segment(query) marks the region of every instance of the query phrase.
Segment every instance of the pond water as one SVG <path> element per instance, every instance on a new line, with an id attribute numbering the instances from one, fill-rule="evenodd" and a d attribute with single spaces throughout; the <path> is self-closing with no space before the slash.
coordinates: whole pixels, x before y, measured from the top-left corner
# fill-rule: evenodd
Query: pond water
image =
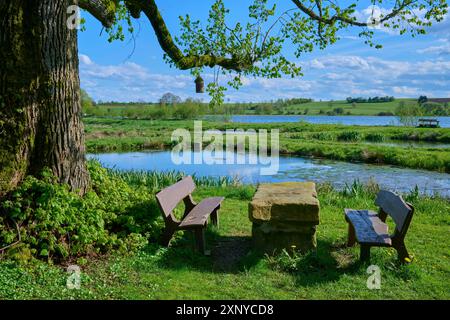
<path id="1" fill-rule="evenodd" d="M 198 176 L 212 176 L 217 177 L 226 176 L 240 179 L 244 183 L 300 181 L 331 182 L 336 188 L 341 188 L 357 179 L 363 183 L 374 179 L 381 187 L 401 192 L 409 192 L 416 184 L 422 193 L 432 194 L 436 192 L 446 197 L 450 197 L 450 174 L 427 171 L 384 166 L 310 159 L 299 157 L 279 156 L 279 171 L 270 175 L 261 175 L 261 168 L 268 167 L 270 158 L 260 158 L 257 164 L 249 164 L 249 154 L 242 155 L 247 164 L 216 164 L 212 165 L 202 164 L 175 164 L 172 160 L 170 151 L 153 151 L 151 152 L 113 153 L 101 154 L 90 154 L 87 158 L 96 158 L 106 167 L 121 170 L 131 170 L 180 171 Z M 196 156 L 220 161 L 236 154 L 224 153 L 221 157 L 214 156 L 210 157 L 206 154 L 193 153 L 185 154 L 191 159 Z"/>
<path id="2" fill-rule="evenodd" d="M 230 117 L 232 122 L 243 123 L 277 123 L 296 122 L 303 121 L 315 124 L 335 124 L 350 125 L 373 126 L 399 126 L 401 125 L 396 117 L 392 116 L 318 116 L 296 115 L 234 115 Z M 440 121 L 440 126 L 444 128 L 450 128 L 450 117 L 429 117 Z"/>

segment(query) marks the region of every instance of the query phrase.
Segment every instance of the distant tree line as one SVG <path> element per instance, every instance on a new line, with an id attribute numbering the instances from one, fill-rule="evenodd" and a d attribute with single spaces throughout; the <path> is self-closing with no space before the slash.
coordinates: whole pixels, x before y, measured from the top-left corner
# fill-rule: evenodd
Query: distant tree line
<path id="1" fill-rule="evenodd" d="M 440 102 L 432 101 L 425 96 L 420 96 L 418 100 L 418 103 L 420 107 L 422 112 L 424 115 L 437 116 L 449 116 L 450 114 L 450 109 L 449 104 L 450 103 L 445 100 L 450 100 L 448 99 L 436 99 L 434 100 L 441 101 L 446 101 L 441 103 Z"/>
<path id="2" fill-rule="evenodd" d="M 419 117 L 424 116 L 450 116 L 450 108 L 447 102 L 443 103 L 439 103 L 430 101 L 424 96 L 420 96 L 416 103 L 414 100 L 409 102 L 401 101 L 395 110 L 395 114 L 401 123 L 407 126 L 416 126 L 418 121 Z"/>
<path id="3" fill-rule="evenodd" d="M 96 104 L 100 106 L 106 106 L 104 105 L 113 106 L 130 106 L 155 105 L 159 103 L 152 102 L 140 101 L 126 102 L 112 101 L 108 101 L 98 100 Z"/>
<path id="4" fill-rule="evenodd" d="M 346 98 L 347 103 L 378 103 L 391 102 L 395 100 L 396 99 L 392 96 L 388 96 L 382 97 L 375 96 L 375 97 L 364 98 L 360 97 L 355 98 L 351 97 Z"/>

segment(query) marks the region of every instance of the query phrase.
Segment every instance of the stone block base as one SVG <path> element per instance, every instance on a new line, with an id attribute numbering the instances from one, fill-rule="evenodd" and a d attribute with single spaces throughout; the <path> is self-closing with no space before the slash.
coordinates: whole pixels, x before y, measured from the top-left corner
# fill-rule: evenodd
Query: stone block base
<path id="1" fill-rule="evenodd" d="M 283 249 L 290 251 L 294 246 L 295 250 L 304 251 L 302 252 L 317 248 L 316 233 L 316 226 L 314 225 L 306 226 L 308 225 L 302 225 L 292 226 L 288 229 L 279 229 L 267 223 L 253 223 L 252 232 L 253 247 L 258 251 L 269 254 L 273 254 L 279 252 Z"/>

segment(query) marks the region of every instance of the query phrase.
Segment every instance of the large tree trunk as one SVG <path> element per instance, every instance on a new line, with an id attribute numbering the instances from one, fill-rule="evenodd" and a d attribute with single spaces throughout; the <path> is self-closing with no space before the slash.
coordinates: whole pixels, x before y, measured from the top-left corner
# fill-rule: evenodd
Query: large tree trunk
<path id="1" fill-rule="evenodd" d="M 17 185 L 26 174 L 36 175 L 46 167 L 50 168 L 62 183 L 67 183 L 75 190 L 84 193 L 89 183 L 89 177 L 85 163 L 85 153 L 83 127 L 81 120 L 80 90 L 78 66 L 77 30 L 70 30 L 67 26 L 68 13 L 67 8 L 75 1 L 65 0 L 0 0 L 0 194 L 7 192 Z"/>

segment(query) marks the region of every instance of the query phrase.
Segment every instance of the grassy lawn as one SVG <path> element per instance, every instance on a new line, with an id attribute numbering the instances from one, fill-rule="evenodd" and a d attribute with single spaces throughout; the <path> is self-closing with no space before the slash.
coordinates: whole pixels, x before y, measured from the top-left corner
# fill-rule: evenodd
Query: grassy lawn
<path id="1" fill-rule="evenodd" d="M 108 255 L 88 259 L 82 266 L 81 290 L 68 290 L 65 286 L 67 275 L 63 266 L 37 262 L 20 267 L 8 260 L 0 261 L 0 299 L 80 299 L 320 299 L 450 299 L 450 238 L 450 204 L 448 200 L 427 198 L 411 195 L 407 198 L 416 206 L 416 212 L 406 238 L 406 244 L 415 261 L 407 265 L 398 265 L 394 250 L 379 248 L 372 249 L 372 263 L 381 267 L 381 290 L 370 290 L 365 286 L 368 276 L 366 272 L 367 266 L 358 263 L 358 249 L 343 247 L 346 236 L 346 224 L 343 218 L 344 207 L 363 208 L 374 208 L 374 193 L 357 189 L 346 193 L 334 191 L 325 186 L 319 189 L 319 197 L 321 204 L 321 222 L 318 228 L 318 247 L 316 251 L 293 258 L 282 255 L 270 258 L 251 252 L 251 225 L 248 218 L 247 205 L 254 191 L 254 187 L 200 187 L 193 196 L 198 200 L 208 196 L 221 195 L 226 197 L 220 216 L 221 224 L 219 231 L 210 226 L 207 243 L 213 251 L 210 257 L 201 256 L 193 250 L 193 239 L 189 233 L 184 234 L 180 232 L 170 248 L 166 249 L 151 243 L 144 249 L 135 254 L 125 255 Z"/>
<path id="2" fill-rule="evenodd" d="M 231 129 L 280 129 L 280 153 L 286 154 L 324 158 L 352 162 L 360 162 L 397 165 L 402 167 L 417 168 L 436 171 L 450 172 L 450 153 L 448 148 L 435 148 L 432 144 L 419 148 L 415 148 L 402 145 L 394 145 L 398 141 L 404 142 L 411 141 L 450 143 L 450 128 L 444 128 L 433 129 L 400 127 L 374 127 L 331 125 L 318 125 L 304 123 L 250 124 L 211 122 L 203 121 L 203 130 L 216 129 L 222 130 Z M 163 149 L 172 147 L 171 134 L 177 128 L 193 129 L 193 121 L 161 120 L 134 120 L 95 118 L 85 118 L 88 152 L 130 151 L 148 149 Z M 390 141 L 392 145 L 383 145 Z"/>

